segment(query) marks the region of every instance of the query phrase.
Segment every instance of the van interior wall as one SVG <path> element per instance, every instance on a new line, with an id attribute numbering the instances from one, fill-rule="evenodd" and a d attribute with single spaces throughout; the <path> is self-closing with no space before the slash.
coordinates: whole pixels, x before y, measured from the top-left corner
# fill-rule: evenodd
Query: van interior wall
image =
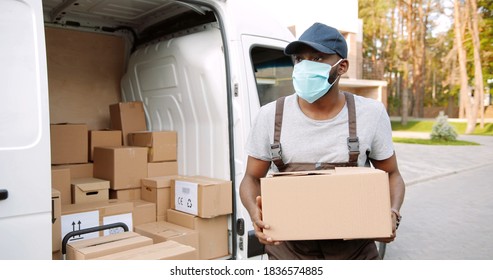
<path id="1" fill-rule="evenodd" d="M 47 56 L 49 90 L 50 123 L 86 123 L 91 130 L 109 128 L 109 105 L 119 102 L 121 98 L 121 90 L 120 81 L 124 72 L 125 54 L 125 43 L 124 38 L 117 36 L 52 27 L 46 27 L 45 32 Z"/>

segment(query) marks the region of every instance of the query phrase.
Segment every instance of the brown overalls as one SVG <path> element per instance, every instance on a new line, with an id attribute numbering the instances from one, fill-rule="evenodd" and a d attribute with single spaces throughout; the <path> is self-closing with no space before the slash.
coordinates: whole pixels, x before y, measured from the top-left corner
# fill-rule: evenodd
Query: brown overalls
<path id="1" fill-rule="evenodd" d="M 378 253 L 374 240 L 364 239 L 356 240 L 313 240 L 285 241 L 278 245 L 266 245 L 265 249 L 270 259 L 297 260 L 349 259 L 379 259 Z M 271 146 L 272 160 L 281 172 L 290 171 L 295 171 L 329 169 L 336 167 L 341 167 L 358 166 L 359 146 L 359 142 L 356 131 L 356 117 L 354 97 L 351 93 L 344 92 L 348 109 L 348 116 L 349 136 L 347 141 L 349 152 L 349 161 L 336 163 L 289 163 L 285 164 L 282 159 L 282 153 L 280 139 L 284 106 L 284 97 L 279 98 L 276 103 L 274 142 Z"/>

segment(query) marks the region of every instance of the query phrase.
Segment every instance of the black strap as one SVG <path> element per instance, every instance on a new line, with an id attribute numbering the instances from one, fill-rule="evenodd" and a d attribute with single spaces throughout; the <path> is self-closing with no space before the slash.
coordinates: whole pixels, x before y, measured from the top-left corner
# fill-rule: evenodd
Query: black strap
<path id="1" fill-rule="evenodd" d="M 327 163 L 309 164 L 312 168 L 309 169 L 319 169 L 332 168 L 336 166 L 358 166 L 359 148 L 359 140 L 357 136 L 356 117 L 355 103 L 353 94 L 346 92 L 342 92 L 344 93 L 348 109 L 348 120 L 349 136 L 347 139 L 349 154 L 349 161 L 342 163 Z M 280 138 L 282 127 L 282 122 L 285 97 L 281 97 L 276 102 L 276 107 L 273 144 L 271 144 L 271 151 L 272 161 L 277 167 L 279 171 L 288 171 L 285 169 L 298 170 L 308 168 L 306 163 L 301 163 L 297 164 L 295 163 L 285 164 L 282 159 L 282 147 L 280 142 Z"/>

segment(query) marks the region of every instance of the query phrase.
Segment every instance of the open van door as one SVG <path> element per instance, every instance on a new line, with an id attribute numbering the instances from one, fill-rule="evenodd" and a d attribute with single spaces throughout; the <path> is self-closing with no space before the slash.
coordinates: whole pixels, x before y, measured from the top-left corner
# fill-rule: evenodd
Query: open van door
<path id="1" fill-rule="evenodd" d="M 250 35 L 241 35 L 241 44 L 244 63 L 245 83 L 247 87 L 249 115 L 248 116 L 248 125 L 245 125 L 244 138 L 237 137 L 235 145 L 243 148 L 246 143 L 246 137 L 260 109 L 260 107 L 282 96 L 290 95 L 294 93 L 291 76 L 293 67 L 293 63 L 292 58 L 284 54 L 284 48 L 292 39 L 289 35 L 285 35 L 286 41 L 272 38 Z M 238 259 L 257 258 L 265 258 L 263 248 L 254 234 L 253 226 L 248 213 L 241 203 L 238 188 L 237 193 L 237 228 L 241 228 L 238 233 L 237 242 L 239 248 Z M 236 179 L 238 183 L 238 187 L 244 175 L 245 166 L 238 166 Z M 235 152 L 236 157 L 247 157 L 243 149 Z M 238 160 L 236 162 L 246 162 L 246 158 L 244 161 Z M 242 116 L 246 119 L 247 115 Z"/>
<path id="2" fill-rule="evenodd" d="M 1 88 L 0 117 L 0 259 L 51 259 L 51 193 L 48 95 L 42 2 L 37 0 L 1 0 L 0 5 L 0 32 L 2 39 L 0 46 L 0 82 Z"/>

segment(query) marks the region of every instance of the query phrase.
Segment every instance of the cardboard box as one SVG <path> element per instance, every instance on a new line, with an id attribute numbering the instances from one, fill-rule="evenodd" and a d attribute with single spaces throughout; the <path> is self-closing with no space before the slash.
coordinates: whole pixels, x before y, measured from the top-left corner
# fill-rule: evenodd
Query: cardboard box
<path id="1" fill-rule="evenodd" d="M 204 218 L 209 218 L 232 213 L 232 185 L 231 181 L 211 178 L 200 176 L 194 176 L 192 177 L 182 177 L 172 180 L 171 189 L 171 208 L 177 210 Z"/>
<path id="2" fill-rule="evenodd" d="M 177 161 L 169 161 L 167 162 L 160 162 L 148 163 L 148 170 L 147 177 L 155 177 L 164 176 L 177 175 L 178 173 L 178 166 Z"/>
<path id="3" fill-rule="evenodd" d="M 72 192 L 72 203 L 76 204 L 93 202 L 104 201 L 109 201 L 109 188 L 110 186 L 109 181 L 95 178 L 80 178 L 71 180 Z"/>
<path id="4" fill-rule="evenodd" d="M 141 179 L 147 177 L 147 148 L 139 147 L 95 147 L 94 152 L 94 177 L 110 181 L 110 188 L 115 190 L 124 189 L 139 188 L 141 185 Z"/>
<path id="5" fill-rule="evenodd" d="M 133 224 L 134 226 L 148 223 L 155 222 L 157 221 L 156 210 L 156 204 L 154 203 L 142 200 L 134 200 L 136 201 L 132 201 L 134 205 L 133 214 Z"/>
<path id="6" fill-rule="evenodd" d="M 198 258 L 196 249 L 190 246 L 184 245 L 177 242 L 171 241 L 168 241 L 159 243 L 141 247 L 117 253 L 104 256 L 103 257 L 95 258 L 97 260 L 197 260 Z"/>
<path id="7" fill-rule="evenodd" d="M 75 230 L 79 230 L 118 222 L 122 222 L 126 224 L 130 231 L 133 227 L 133 220 L 132 215 L 134 206 L 132 202 L 122 202 L 115 200 L 111 200 L 107 201 L 78 204 L 62 205 L 61 223 L 62 239 L 68 233 Z M 123 232 L 122 228 L 117 228 L 108 230 L 80 235 L 72 237 L 69 242 L 85 239 L 90 239 L 100 236 Z"/>
<path id="8" fill-rule="evenodd" d="M 282 173 L 261 179 L 262 209 L 263 221 L 270 226 L 270 229 L 264 229 L 264 233 L 276 240 L 348 239 L 389 237 L 392 231 L 388 174 L 380 170 L 362 167 L 346 167 L 328 171 L 317 171 Z"/>
<path id="9" fill-rule="evenodd" d="M 93 162 L 93 155 L 94 147 L 115 147 L 122 146 L 122 132 L 118 130 L 90 130 L 89 133 L 89 160 Z"/>
<path id="10" fill-rule="evenodd" d="M 88 129 L 86 124 L 50 124 L 51 154 L 51 164 L 57 164 L 85 163 L 88 162 Z"/>
<path id="11" fill-rule="evenodd" d="M 158 243 L 166 241 L 171 240 L 193 247 L 199 250 L 199 238 L 198 231 L 194 230 L 170 223 L 162 221 L 158 221 L 156 222 L 138 225 L 134 227 L 134 231 L 144 236 L 149 237 L 153 239 L 154 243 Z"/>
<path id="12" fill-rule="evenodd" d="M 53 167 L 51 168 L 51 172 L 52 188 L 53 188 L 57 189 L 60 193 L 60 200 L 61 204 L 71 204 L 71 188 L 70 169 L 66 168 L 59 168 Z"/>
<path id="13" fill-rule="evenodd" d="M 109 192 L 109 198 L 112 199 L 117 199 L 121 201 L 128 201 L 139 200 L 141 197 L 141 189 L 139 186 L 138 188 L 115 190 L 110 189 Z"/>
<path id="14" fill-rule="evenodd" d="M 61 236 L 61 199 L 60 197 L 61 193 L 57 190 L 53 188 L 52 189 L 52 198 L 51 204 L 52 214 L 51 218 L 52 226 L 52 253 L 56 252 L 60 250 L 61 250 L 61 245 L 62 241 Z"/>
<path id="15" fill-rule="evenodd" d="M 72 164 L 58 165 L 52 166 L 52 170 L 55 169 L 69 169 L 70 171 L 70 180 L 74 179 L 85 178 L 93 177 L 93 163 L 82 163 L 80 164 Z"/>
<path id="16" fill-rule="evenodd" d="M 67 245 L 66 258 L 68 260 L 83 260 L 95 258 L 128 250 L 153 244 L 152 239 L 140 235 L 134 232 L 129 231 L 125 232 L 84 240 L 73 242 Z"/>
<path id="17" fill-rule="evenodd" d="M 226 215 L 219 216 L 212 218 L 203 218 L 171 209 L 168 209 L 167 213 L 168 222 L 192 229 L 197 230 L 199 234 L 199 259 L 204 260 L 214 259 L 223 257 L 229 254 L 228 249 L 228 216 Z"/>
<path id="18" fill-rule="evenodd" d="M 143 103 L 139 101 L 134 102 L 122 102 L 115 104 L 109 105 L 110 115 L 110 128 L 113 130 L 118 130 L 122 131 L 122 138 L 124 146 L 128 146 L 128 139 L 127 137 L 128 133 L 138 131 L 147 131 L 147 127 Z"/>
<path id="19" fill-rule="evenodd" d="M 170 195 L 171 181 L 176 178 L 179 178 L 179 176 L 175 175 L 173 176 L 163 176 L 159 177 L 145 178 L 141 180 L 141 199 L 147 201 L 152 202 L 156 204 L 156 216 L 162 218 L 162 220 L 166 221 L 167 209 L 171 208 L 171 199 Z"/>
<path id="20" fill-rule="evenodd" d="M 176 131 L 157 131 L 151 132 L 141 131 L 139 132 L 133 132 L 128 134 L 129 145 L 132 146 L 148 147 L 148 162 L 177 161 L 177 135 Z"/>

